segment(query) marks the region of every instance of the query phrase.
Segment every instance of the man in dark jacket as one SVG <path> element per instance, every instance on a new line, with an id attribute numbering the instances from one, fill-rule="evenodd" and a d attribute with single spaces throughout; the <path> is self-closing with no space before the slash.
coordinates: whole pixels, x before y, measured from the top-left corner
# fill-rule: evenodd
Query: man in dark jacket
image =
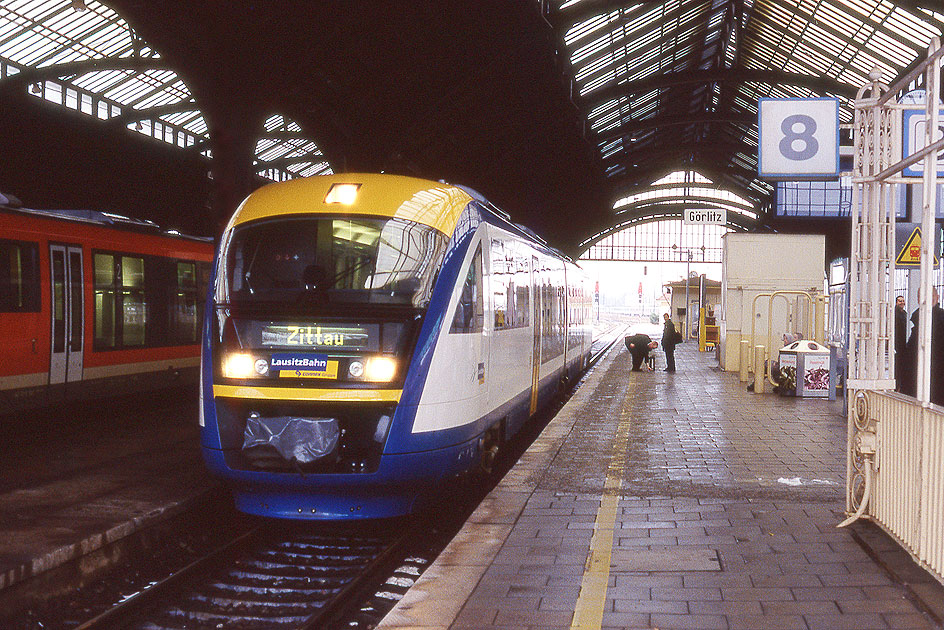
<path id="1" fill-rule="evenodd" d="M 654 341 L 647 335 L 641 333 L 625 337 L 625 343 L 627 348 L 631 354 L 633 359 L 633 364 L 632 371 L 641 371 L 641 366 L 644 360 L 648 357 L 650 350 L 654 349 L 658 347 L 658 343 Z"/>
<path id="2" fill-rule="evenodd" d="M 673 374 L 676 370 L 674 353 L 676 344 L 681 342 L 681 336 L 677 331 L 668 313 L 664 313 L 664 325 L 662 339 L 662 347 L 665 353 L 667 366 L 664 370 Z"/>
<path id="3" fill-rule="evenodd" d="M 944 405 L 944 310 L 939 304 L 938 290 L 934 287 L 932 297 L 930 364 L 930 402 L 940 405 Z M 916 397 L 916 385 L 918 369 L 917 365 L 919 324 L 919 308 L 912 315 L 911 320 L 913 325 L 906 347 L 907 363 L 910 372 L 906 377 L 902 392 Z"/>
<path id="4" fill-rule="evenodd" d="M 907 328 L 907 315 L 905 309 L 905 300 L 904 296 L 897 296 L 894 310 L 895 326 L 894 348 L 895 352 L 895 373 L 896 387 L 897 391 L 903 391 L 903 387 L 908 371 L 906 354 Z"/>

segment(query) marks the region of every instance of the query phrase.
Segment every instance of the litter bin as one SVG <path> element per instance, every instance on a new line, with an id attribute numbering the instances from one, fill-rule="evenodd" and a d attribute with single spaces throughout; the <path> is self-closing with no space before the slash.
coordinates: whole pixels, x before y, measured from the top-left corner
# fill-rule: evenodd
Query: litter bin
<path id="1" fill-rule="evenodd" d="M 784 347 L 779 350 L 779 365 L 781 376 L 781 389 L 793 389 L 797 397 L 828 397 L 830 381 L 830 352 L 828 348 L 810 340 L 800 340 Z"/>

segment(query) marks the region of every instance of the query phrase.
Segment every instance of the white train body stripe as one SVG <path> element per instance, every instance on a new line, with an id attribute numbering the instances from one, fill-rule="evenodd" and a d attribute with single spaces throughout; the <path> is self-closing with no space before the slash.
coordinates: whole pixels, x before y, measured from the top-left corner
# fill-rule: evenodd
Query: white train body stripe
<path id="1" fill-rule="evenodd" d="M 530 315 L 529 326 L 494 331 L 494 309 L 491 298 L 490 258 L 489 253 L 490 239 L 497 238 L 519 241 L 520 239 L 492 225 L 483 224 L 473 238 L 461 268 L 460 279 L 464 279 L 478 246 L 482 245 L 484 272 L 485 315 L 483 331 L 479 333 L 450 334 L 449 329 L 463 289 L 461 280 L 454 289 L 439 336 L 413 426 L 413 434 L 459 427 L 476 421 L 530 388 L 533 346 L 533 302 L 529 303 Z M 540 365 L 539 380 L 563 367 L 565 358 L 562 354 Z M 480 380 L 480 372 L 484 372 L 484 379 Z"/>
<path id="2" fill-rule="evenodd" d="M 199 356 L 163 360 L 129 363 L 97 367 L 84 367 L 83 380 L 90 380 L 151 372 L 157 372 L 165 370 L 187 368 L 199 368 Z"/>
<path id="3" fill-rule="evenodd" d="M 49 376 L 48 372 L 40 372 L 40 373 L 13 375 L 0 377 L 0 390 L 8 390 L 43 386 L 48 384 Z"/>

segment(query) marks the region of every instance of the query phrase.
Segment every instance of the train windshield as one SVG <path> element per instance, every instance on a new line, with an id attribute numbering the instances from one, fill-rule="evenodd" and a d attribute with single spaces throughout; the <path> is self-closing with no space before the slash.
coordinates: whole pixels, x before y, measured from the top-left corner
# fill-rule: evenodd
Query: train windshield
<path id="1" fill-rule="evenodd" d="M 294 217 L 249 224 L 235 229 L 223 253 L 225 272 L 220 274 L 217 297 L 219 303 L 302 303 L 308 300 L 316 301 L 400 304 L 420 308 L 428 303 L 433 283 L 447 245 L 447 237 L 434 228 L 398 218 Z"/>

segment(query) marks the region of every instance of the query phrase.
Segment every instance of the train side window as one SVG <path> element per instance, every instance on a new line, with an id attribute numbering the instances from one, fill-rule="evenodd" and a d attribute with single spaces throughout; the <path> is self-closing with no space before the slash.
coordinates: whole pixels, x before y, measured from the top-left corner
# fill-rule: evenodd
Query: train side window
<path id="1" fill-rule="evenodd" d="M 40 308 L 40 298 L 38 252 L 38 245 L 34 243 L 0 239 L 0 312 L 38 312 Z"/>
<path id="2" fill-rule="evenodd" d="M 505 256 L 504 245 L 502 241 L 496 239 L 491 241 L 491 271 L 492 305 L 494 313 L 494 330 L 500 330 L 513 327 L 513 299 L 514 293 L 511 266 Z"/>
<path id="3" fill-rule="evenodd" d="M 94 347 L 107 348 L 115 347 L 116 341 L 116 326 L 115 315 L 116 309 L 115 268 L 115 257 L 111 255 L 95 253 L 93 258 L 94 274 Z"/>
<path id="4" fill-rule="evenodd" d="M 104 253 L 95 253 L 93 258 L 94 278 L 95 347 L 103 349 L 144 345 L 146 341 L 147 303 L 145 296 L 145 267 L 143 257 L 121 256 Z"/>
<path id="5" fill-rule="evenodd" d="M 122 323 L 122 346 L 140 346 L 145 344 L 146 338 L 146 325 L 147 319 L 145 293 L 144 294 L 145 272 L 144 259 L 138 257 L 122 256 L 120 269 L 121 275 L 121 302 L 120 306 Z"/>
<path id="6" fill-rule="evenodd" d="M 176 288 L 174 302 L 174 338 L 177 343 L 195 343 L 199 336 L 198 292 L 197 279 L 197 265 L 193 262 L 176 262 Z"/>
<path id="7" fill-rule="evenodd" d="M 504 242 L 496 239 L 492 241 L 491 254 L 491 269 L 490 282 L 493 294 L 494 324 L 495 331 L 527 327 L 529 323 L 529 273 L 528 260 L 520 246 L 512 241 Z"/>
<path id="8" fill-rule="evenodd" d="M 513 284 L 514 292 L 514 314 L 513 321 L 515 327 L 528 327 L 530 323 L 530 258 L 528 252 L 519 246 L 515 252 L 515 280 Z"/>
<path id="9" fill-rule="evenodd" d="M 450 333 L 474 333 L 483 331 L 484 319 L 483 274 L 482 261 L 482 249 L 480 244 L 474 255 L 460 295 L 450 330 Z"/>

